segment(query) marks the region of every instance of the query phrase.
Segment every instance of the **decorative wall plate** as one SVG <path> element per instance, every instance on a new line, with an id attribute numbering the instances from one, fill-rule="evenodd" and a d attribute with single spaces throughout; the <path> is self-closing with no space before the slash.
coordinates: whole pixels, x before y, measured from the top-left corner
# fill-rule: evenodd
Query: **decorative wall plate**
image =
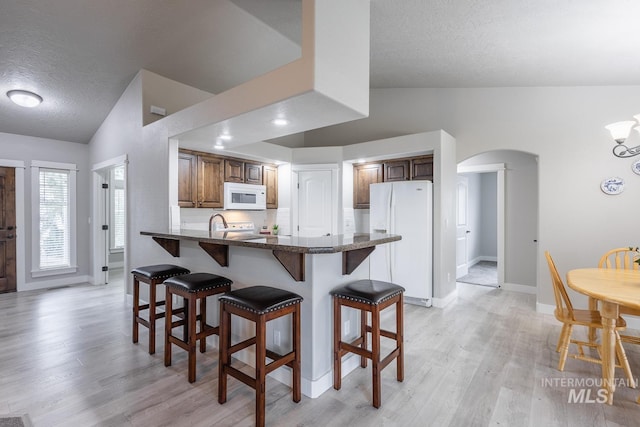
<path id="1" fill-rule="evenodd" d="M 605 194 L 614 195 L 620 194 L 624 188 L 624 180 L 619 177 L 611 177 L 602 181 L 601 185 L 601 189 Z"/>
<path id="2" fill-rule="evenodd" d="M 639 159 L 632 163 L 632 164 L 631 168 L 634 173 L 640 175 L 640 159 Z"/>

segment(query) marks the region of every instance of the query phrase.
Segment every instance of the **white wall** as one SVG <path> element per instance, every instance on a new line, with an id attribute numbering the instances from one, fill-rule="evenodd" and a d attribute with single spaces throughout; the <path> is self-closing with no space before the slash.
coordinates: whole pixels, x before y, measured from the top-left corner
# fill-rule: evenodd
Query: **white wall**
<path id="1" fill-rule="evenodd" d="M 539 156 L 539 242 L 537 268 L 538 303 L 553 304 L 553 295 L 546 263 L 540 262 L 544 249 L 551 252 L 562 275 L 569 269 L 596 265 L 601 254 L 613 247 L 636 245 L 640 238 L 636 212 L 640 204 L 640 177 L 630 171 L 631 159 L 616 159 L 611 153 L 614 144 L 604 126 L 615 121 L 627 120 L 639 112 L 640 86 L 616 86 L 609 87 L 484 88 L 472 89 L 372 89 L 370 93 L 370 116 L 365 119 L 312 131 L 305 133 L 305 145 L 340 145 L 438 129 L 443 129 L 457 139 L 457 161 L 491 150 L 510 149 L 524 151 Z M 628 182 L 625 191 L 617 196 L 606 196 L 599 190 L 599 183 L 608 176 L 620 176 Z M 640 143 L 635 134 L 631 146 Z"/>
<path id="2" fill-rule="evenodd" d="M 90 274 L 89 241 L 86 237 L 89 233 L 89 198 L 90 190 L 89 185 L 90 179 L 89 150 L 86 145 L 71 142 L 3 133 L 0 133 L 0 158 L 5 159 L 20 160 L 24 162 L 24 194 L 20 195 L 16 194 L 16 199 L 23 198 L 24 226 L 22 230 L 18 229 L 16 234 L 23 233 L 25 245 L 24 252 L 18 251 L 17 258 L 22 257 L 23 264 L 18 258 L 17 266 L 24 265 L 24 269 L 17 277 L 24 277 L 24 283 L 18 282 L 18 291 L 37 289 L 86 282 L 90 281 Z M 77 259 L 78 269 L 75 274 L 59 275 L 36 278 L 31 278 L 32 260 L 32 216 L 31 199 L 32 195 L 31 186 L 31 164 L 34 160 L 76 164 L 78 170 L 77 175 Z"/>

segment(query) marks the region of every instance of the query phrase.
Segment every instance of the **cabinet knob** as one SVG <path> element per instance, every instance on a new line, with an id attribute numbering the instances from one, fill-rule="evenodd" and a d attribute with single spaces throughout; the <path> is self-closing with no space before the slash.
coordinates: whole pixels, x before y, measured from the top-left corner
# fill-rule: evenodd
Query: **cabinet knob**
<path id="1" fill-rule="evenodd" d="M 9 234 L 8 236 L 7 234 L 7 239 L 11 239 L 15 236 L 13 234 Z"/>

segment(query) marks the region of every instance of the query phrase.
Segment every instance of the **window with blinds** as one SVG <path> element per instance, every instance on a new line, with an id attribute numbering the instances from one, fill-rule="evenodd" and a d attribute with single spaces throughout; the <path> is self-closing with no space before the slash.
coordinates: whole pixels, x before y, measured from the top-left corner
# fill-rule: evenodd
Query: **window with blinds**
<path id="1" fill-rule="evenodd" d="M 124 177 L 124 166 L 118 166 L 111 169 L 110 174 L 110 222 L 110 251 L 116 251 L 123 250 L 125 242 L 125 200 Z"/>
<path id="2" fill-rule="evenodd" d="M 40 169 L 39 175 L 40 203 L 39 209 L 40 217 L 40 269 L 46 269 L 70 266 L 70 223 L 69 200 L 69 171 Z"/>
<path id="3" fill-rule="evenodd" d="M 77 170 L 75 164 L 33 160 L 31 164 L 32 210 L 32 266 L 31 273 L 32 277 L 39 277 L 62 274 L 77 273 L 76 212 L 76 180 Z"/>

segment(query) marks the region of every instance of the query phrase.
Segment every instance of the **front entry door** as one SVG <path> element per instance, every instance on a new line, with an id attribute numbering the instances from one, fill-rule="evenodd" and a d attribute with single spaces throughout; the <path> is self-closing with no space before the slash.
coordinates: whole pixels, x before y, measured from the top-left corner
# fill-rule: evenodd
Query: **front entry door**
<path id="1" fill-rule="evenodd" d="M 0 292 L 16 292 L 16 235 L 15 188 L 15 168 L 0 167 Z"/>

